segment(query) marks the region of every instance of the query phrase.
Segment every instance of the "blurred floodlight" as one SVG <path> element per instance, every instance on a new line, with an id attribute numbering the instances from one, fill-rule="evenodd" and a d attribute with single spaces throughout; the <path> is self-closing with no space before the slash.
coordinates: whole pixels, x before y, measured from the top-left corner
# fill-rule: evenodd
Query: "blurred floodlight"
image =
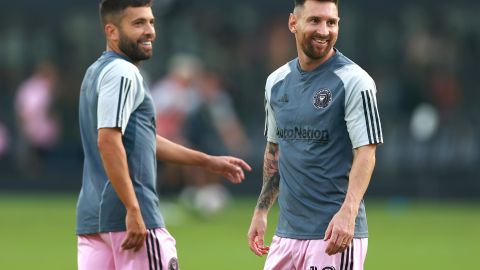
<path id="1" fill-rule="evenodd" d="M 431 104 L 423 103 L 416 107 L 412 115 L 410 125 L 410 131 L 414 139 L 421 141 L 425 141 L 431 138 L 436 132 L 438 128 L 439 120 L 438 112 Z"/>

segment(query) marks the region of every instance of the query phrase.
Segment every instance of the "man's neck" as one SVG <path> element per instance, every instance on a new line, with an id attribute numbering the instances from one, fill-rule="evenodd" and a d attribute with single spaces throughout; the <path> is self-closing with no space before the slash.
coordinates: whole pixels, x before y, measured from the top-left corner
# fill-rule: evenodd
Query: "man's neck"
<path id="1" fill-rule="evenodd" d="M 313 59 L 309 57 L 302 52 L 298 53 L 299 64 L 302 71 L 309 72 L 314 70 L 327 61 L 332 57 L 335 55 L 335 51 L 332 47 L 332 50 L 324 57 L 320 59 Z"/>
<path id="2" fill-rule="evenodd" d="M 107 42 L 106 49 L 106 51 L 112 51 L 118 54 L 123 56 L 126 59 L 133 64 L 138 67 L 140 65 L 140 61 L 135 62 L 130 59 L 123 51 L 118 48 L 118 46 L 113 45 Z"/>

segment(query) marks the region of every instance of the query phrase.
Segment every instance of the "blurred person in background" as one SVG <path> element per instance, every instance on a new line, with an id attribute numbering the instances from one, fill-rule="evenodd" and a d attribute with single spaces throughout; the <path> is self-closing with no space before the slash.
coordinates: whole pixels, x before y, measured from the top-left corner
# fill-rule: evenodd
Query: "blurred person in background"
<path id="1" fill-rule="evenodd" d="M 9 135 L 8 131 L 5 125 L 1 122 L 0 123 L 0 158 L 4 157 L 7 153 L 9 149 L 9 141 L 10 143 Z"/>
<path id="2" fill-rule="evenodd" d="M 152 57 L 152 44 L 155 38 L 154 18 L 151 7 L 151 0 L 102 0 L 99 7 L 107 45 L 106 51 L 87 70 L 81 87 L 79 112 L 81 137 L 85 156 L 82 186 L 77 204 L 78 270 L 103 269 L 131 270 L 162 269 L 178 269 L 177 253 L 174 239 L 166 229 L 159 207 L 159 202 L 156 190 L 156 159 L 183 164 L 201 166 L 210 171 L 224 176 L 234 183 L 240 183 L 244 178 L 243 169 L 250 170 L 249 166 L 242 160 L 227 156 L 212 156 L 180 146 L 156 134 L 155 127 L 155 110 L 149 90 L 138 69 L 139 63 Z"/>
<path id="3" fill-rule="evenodd" d="M 53 111 L 53 106 L 55 98 L 55 88 L 57 84 L 58 78 L 56 67 L 52 64 L 48 62 L 43 62 L 38 65 L 34 73 L 22 83 L 18 89 L 15 99 L 15 109 L 18 121 L 18 130 L 19 134 L 18 143 L 18 159 L 21 171 L 35 174 L 38 170 L 42 161 L 56 145 L 59 142 L 61 130 L 57 114 Z"/>
<path id="4" fill-rule="evenodd" d="M 202 65 L 201 61 L 192 55 L 182 53 L 174 55 L 170 60 L 168 74 L 153 84 L 151 91 L 154 102 L 157 112 L 157 133 L 162 136 L 172 141 L 180 143 L 184 142 L 181 129 L 184 121 L 188 114 L 189 114 L 197 108 L 200 102 L 200 97 L 198 92 L 195 88 L 195 82 L 198 78 L 201 70 Z"/>
<path id="5" fill-rule="evenodd" d="M 160 79 L 152 85 L 151 92 L 156 111 L 156 126 L 157 134 L 173 142 L 185 145 L 189 145 L 188 141 L 184 136 L 182 129 L 185 120 L 198 106 L 200 102 L 200 97 L 197 89 L 195 89 L 195 83 L 198 78 L 202 65 L 201 61 L 192 55 L 184 53 L 178 53 L 169 60 L 168 74 Z M 190 175 L 188 175 L 188 167 L 170 163 L 166 163 L 159 166 L 159 172 L 160 178 L 167 180 L 163 183 L 173 188 L 182 186 Z"/>
<path id="6" fill-rule="evenodd" d="M 363 269 L 368 243 L 368 233 L 363 196 L 369 184 L 375 164 L 376 145 L 382 143 L 383 139 L 376 101 L 376 87 L 372 78 L 362 69 L 334 47 L 338 37 L 339 26 L 338 5 L 337 0 L 295 0 L 294 11 L 290 15 L 288 26 L 291 32 L 295 35 L 298 57 L 278 69 L 269 76 L 266 83 L 265 100 L 266 119 L 265 132 L 267 146 L 265 151 L 263 184 L 248 234 L 249 248 L 259 256 L 268 254 L 264 269 L 273 270 L 296 269 Z M 264 241 L 268 212 L 278 195 L 280 211 L 278 225 L 270 248 L 264 245 Z"/>
<path id="7" fill-rule="evenodd" d="M 250 150 L 250 143 L 245 133 L 243 126 L 239 120 L 230 96 L 224 87 L 221 79 L 218 73 L 212 70 L 204 69 L 196 82 L 196 87 L 193 88 L 198 91 L 200 98 L 200 103 L 192 112 L 187 115 L 182 129 L 184 136 L 192 148 L 205 152 L 217 154 L 226 153 L 237 156 L 248 157 Z M 190 168 L 186 182 L 186 186 L 182 193 L 182 198 L 197 211 L 201 214 L 205 216 L 216 214 L 223 210 L 229 200 L 230 196 L 227 189 L 222 184 L 221 177 L 197 168 Z"/>

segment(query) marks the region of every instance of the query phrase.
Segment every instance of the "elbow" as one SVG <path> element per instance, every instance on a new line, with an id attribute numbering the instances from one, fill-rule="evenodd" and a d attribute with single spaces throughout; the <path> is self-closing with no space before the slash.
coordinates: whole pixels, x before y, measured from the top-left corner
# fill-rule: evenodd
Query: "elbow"
<path id="1" fill-rule="evenodd" d="M 376 163 L 376 146 L 372 146 L 365 149 L 367 150 L 366 152 L 368 159 L 373 165 Z"/>
<path id="2" fill-rule="evenodd" d="M 114 154 L 116 153 L 123 148 L 122 139 L 122 135 L 120 131 L 115 129 L 100 129 L 98 134 L 97 141 L 97 146 L 99 151 L 101 155 L 109 154 Z"/>
<path id="3" fill-rule="evenodd" d="M 114 140 L 112 137 L 102 133 L 98 135 L 97 142 L 97 146 L 100 153 L 104 153 L 109 151 L 109 149 L 111 149 L 114 144 Z"/>
<path id="4" fill-rule="evenodd" d="M 354 160 L 358 159 L 361 160 L 367 161 L 372 164 L 375 165 L 376 161 L 376 145 L 367 145 L 355 149 L 354 154 Z"/>
<path id="5" fill-rule="evenodd" d="M 373 170 L 374 166 L 375 168 L 376 162 L 376 153 L 375 148 L 371 148 L 369 152 L 367 157 L 369 161 L 370 165 L 371 163 L 372 169 Z"/>
<path id="6" fill-rule="evenodd" d="M 107 147 L 108 149 L 107 145 L 107 141 L 106 139 L 99 136 L 97 140 L 97 147 L 100 153 L 106 152 L 105 151 Z"/>

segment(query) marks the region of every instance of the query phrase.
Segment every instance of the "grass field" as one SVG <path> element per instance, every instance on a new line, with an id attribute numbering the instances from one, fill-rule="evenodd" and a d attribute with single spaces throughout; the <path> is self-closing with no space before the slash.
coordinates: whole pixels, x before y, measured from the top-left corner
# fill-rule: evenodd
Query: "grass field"
<path id="1" fill-rule="evenodd" d="M 442 203 L 397 201 L 367 201 L 370 233 L 366 270 L 439 269 L 479 269 L 477 260 L 480 255 L 480 202 L 465 203 L 441 202 Z M 0 193 L 0 270 L 45 269 L 76 269 L 76 239 L 74 234 L 75 206 L 76 195 L 41 195 Z M 202 219 L 172 204 L 168 204 L 164 209 L 170 232 L 176 237 L 181 270 L 215 270 L 220 269 L 237 270 L 250 270 L 261 269 L 265 258 L 259 258 L 249 252 L 246 240 L 246 235 L 254 203 L 254 199 L 237 199 L 228 209 L 225 214 L 208 219 Z M 274 208 L 270 217 L 269 239 L 273 231 L 278 211 Z"/>

